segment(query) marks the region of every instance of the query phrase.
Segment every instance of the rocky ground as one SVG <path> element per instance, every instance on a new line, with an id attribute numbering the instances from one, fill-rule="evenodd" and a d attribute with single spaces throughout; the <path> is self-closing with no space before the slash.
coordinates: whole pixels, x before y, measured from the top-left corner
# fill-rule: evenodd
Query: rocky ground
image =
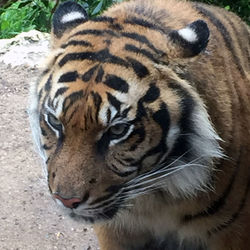
<path id="1" fill-rule="evenodd" d="M 28 94 L 29 84 L 37 78 L 38 71 L 34 65 L 32 66 L 28 62 L 23 64 L 19 62 L 18 58 L 14 56 L 15 61 L 19 63 L 15 65 L 9 66 L 7 61 L 12 57 L 1 51 L 0 45 L 0 201 L 0 249 L 5 250 L 16 249 L 14 250 L 58 249 L 95 250 L 99 249 L 92 228 L 81 223 L 77 223 L 62 213 L 49 195 L 48 189 L 44 178 L 39 158 L 34 151 L 31 136 L 27 114 Z M 8 47 L 8 53 L 13 51 L 12 55 L 15 55 L 15 49 Z M 40 53 L 35 51 L 38 56 L 41 57 Z"/>

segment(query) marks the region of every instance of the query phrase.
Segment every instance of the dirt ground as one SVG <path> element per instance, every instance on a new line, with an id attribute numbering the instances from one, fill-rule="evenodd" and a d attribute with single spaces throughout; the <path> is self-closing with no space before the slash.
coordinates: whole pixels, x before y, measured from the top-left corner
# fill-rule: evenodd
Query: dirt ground
<path id="1" fill-rule="evenodd" d="M 74 221 L 65 215 L 61 211 L 50 197 L 43 174 L 40 159 L 34 151 L 33 146 L 26 109 L 27 109 L 29 83 L 35 81 L 38 71 L 23 67 L 13 68 L 0 63 L 0 197 L 1 201 L 0 210 L 0 250 L 7 250 L 13 249 L 18 250 L 33 250 L 58 249 L 95 250 L 99 249 L 92 228 L 80 223 Z"/>

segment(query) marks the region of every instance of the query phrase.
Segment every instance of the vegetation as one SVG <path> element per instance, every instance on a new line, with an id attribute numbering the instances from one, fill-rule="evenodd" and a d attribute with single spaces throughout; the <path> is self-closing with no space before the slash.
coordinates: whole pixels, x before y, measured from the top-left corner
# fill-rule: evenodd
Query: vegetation
<path id="1" fill-rule="evenodd" d="M 57 5 L 65 0 L 56 0 L 52 1 L 48 0 L 2 0 L 2 4 L 0 4 L 0 38 L 8 38 L 12 37 L 21 32 L 28 31 L 32 29 L 36 29 L 45 32 L 49 32 L 50 27 L 50 23 L 51 17 Z M 240 16 L 247 22 L 250 24 L 250 0 L 198 0 L 204 2 L 210 4 L 218 5 L 236 13 Z M 120 2 L 123 0 L 75 0 L 84 6 L 88 13 L 90 17 L 98 15 L 104 10 L 108 8 L 112 3 Z"/>
<path id="2" fill-rule="evenodd" d="M 198 0 L 196 1 L 203 2 L 209 4 L 217 5 L 218 6 L 223 7 L 228 10 L 234 12 L 239 16 L 245 21 L 249 24 L 250 24 L 250 0 Z"/>

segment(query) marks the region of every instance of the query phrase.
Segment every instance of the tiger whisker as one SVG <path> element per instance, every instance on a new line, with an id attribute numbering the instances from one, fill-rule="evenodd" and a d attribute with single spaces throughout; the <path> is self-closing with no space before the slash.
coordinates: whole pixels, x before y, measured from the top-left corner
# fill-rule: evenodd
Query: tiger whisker
<path id="1" fill-rule="evenodd" d="M 160 169 L 160 166 L 156 167 L 158 168 L 155 168 L 147 173 L 141 174 L 143 175 L 138 176 L 132 180 L 126 183 L 129 184 L 131 183 L 129 182 L 133 182 L 137 180 L 137 179 L 141 180 L 145 178 L 147 178 L 151 176 L 150 174 L 152 173 L 153 174 Z M 165 167 L 168 168 L 174 164 L 179 160 L 185 155 L 189 152 L 189 150 L 187 151 L 177 158 L 167 166 Z"/>
<path id="2" fill-rule="evenodd" d="M 188 166 L 195 166 L 207 168 L 207 166 L 200 164 L 195 163 L 197 164 L 191 163 L 197 161 L 200 157 L 194 160 L 189 163 L 181 165 L 178 166 L 170 169 L 169 168 L 161 170 L 161 171 L 153 173 L 156 175 L 157 173 L 157 175 L 165 172 L 165 174 L 163 175 L 158 176 L 149 180 L 139 183 L 134 183 L 136 184 L 131 183 L 129 186 L 124 189 L 126 191 L 122 193 L 125 196 L 121 196 L 126 198 L 126 194 L 127 196 L 131 195 L 131 189 L 134 193 L 136 187 L 136 196 L 138 192 L 140 195 L 141 193 L 141 191 L 149 189 L 149 191 L 152 191 L 152 187 L 156 188 L 163 187 L 165 183 L 166 182 L 161 181 L 160 183 L 159 180 L 168 176 L 187 167 Z M 158 182 L 145 187 L 141 187 L 141 186 L 152 182 L 156 182 L 157 180 Z"/>
<path id="3" fill-rule="evenodd" d="M 160 180 L 158 179 L 164 178 L 174 173 L 179 171 L 188 166 L 190 166 L 190 164 L 186 164 L 175 168 L 174 170 L 163 175 L 159 176 L 156 178 L 152 179 L 148 181 L 147 182 L 147 183 L 154 182 L 154 183 L 145 187 L 140 187 L 141 186 L 146 184 L 146 182 L 139 183 L 135 185 L 130 187 L 131 189 L 128 190 L 124 192 L 123 193 L 124 197 L 123 195 L 122 198 L 126 198 L 132 196 L 130 195 L 132 194 L 136 194 L 136 195 L 141 193 L 141 191 L 147 190 L 148 188 L 150 192 L 151 187 L 157 188 L 161 187 L 166 183 L 162 181 L 157 183 L 154 181 Z M 193 164 L 193 166 L 205 166 L 198 164 Z M 137 187 L 139 187 L 140 188 L 134 189 Z M 127 197 L 126 196 L 127 194 Z"/>
<path id="4" fill-rule="evenodd" d="M 162 168 L 158 167 L 159 168 L 155 169 L 154 170 L 137 177 L 131 181 L 127 183 L 129 187 L 130 186 L 133 185 L 133 186 L 138 183 L 142 181 L 142 180 L 153 176 L 156 175 L 160 174 L 160 173 L 169 171 L 180 167 L 184 165 L 180 165 L 175 167 L 170 168 L 170 166 L 174 164 L 177 160 L 175 160 L 175 161 L 168 165 Z M 186 165 L 191 166 L 197 161 L 201 159 L 203 157 L 201 156 L 197 158 L 188 163 L 184 164 L 186 167 Z M 151 179 L 148 181 L 153 180 L 155 179 Z M 201 166 L 205 167 L 204 165 Z M 180 157 L 179 158 L 180 160 Z"/>

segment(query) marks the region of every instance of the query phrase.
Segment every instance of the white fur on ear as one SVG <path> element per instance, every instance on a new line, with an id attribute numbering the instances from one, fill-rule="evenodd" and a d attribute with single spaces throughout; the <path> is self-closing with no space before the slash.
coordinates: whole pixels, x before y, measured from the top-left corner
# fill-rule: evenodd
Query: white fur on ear
<path id="1" fill-rule="evenodd" d="M 88 19 L 87 13 L 83 7 L 79 4 L 73 1 L 66 1 L 59 5 L 59 6 L 56 10 L 53 16 L 52 23 L 52 34 L 53 34 L 58 38 L 60 38 L 65 32 L 66 31 L 72 29 L 77 26 L 87 21 Z"/>
<path id="2" fill-rule="evenodd" d="M 207 46 L 209 39 L 210 32 L 207 23 L 202 20 L 198 20 L 196 21 L 191 23 L 185 27 L 181 29 L 177 30 L 173 30 L 169 33 L 169 37 L 172 42 L 174 46 L 172 51 L 175 51 L 174 56 L 179 58 L 192 57 L 197 55 L 203 51 L 204 51 Z"/>
<path id="3" fill-rule="evenodd" d="M 66 23 L 74 21 L 78 19 L 85 19 L 86 17 L 83 13 L 77 12 L 76 11 L 74 12 L 68 13 L 63 16 L 62 15 L 61 22 L 62 23 Z"/>
<path id="4" fill-rule="evenodd" d="M 198 38 L 196 33 L 192 28 L 188 27 L 178 30 L 178 34 L 184 39 L 188 42 L 192 43 L 196 42 Z"/>

